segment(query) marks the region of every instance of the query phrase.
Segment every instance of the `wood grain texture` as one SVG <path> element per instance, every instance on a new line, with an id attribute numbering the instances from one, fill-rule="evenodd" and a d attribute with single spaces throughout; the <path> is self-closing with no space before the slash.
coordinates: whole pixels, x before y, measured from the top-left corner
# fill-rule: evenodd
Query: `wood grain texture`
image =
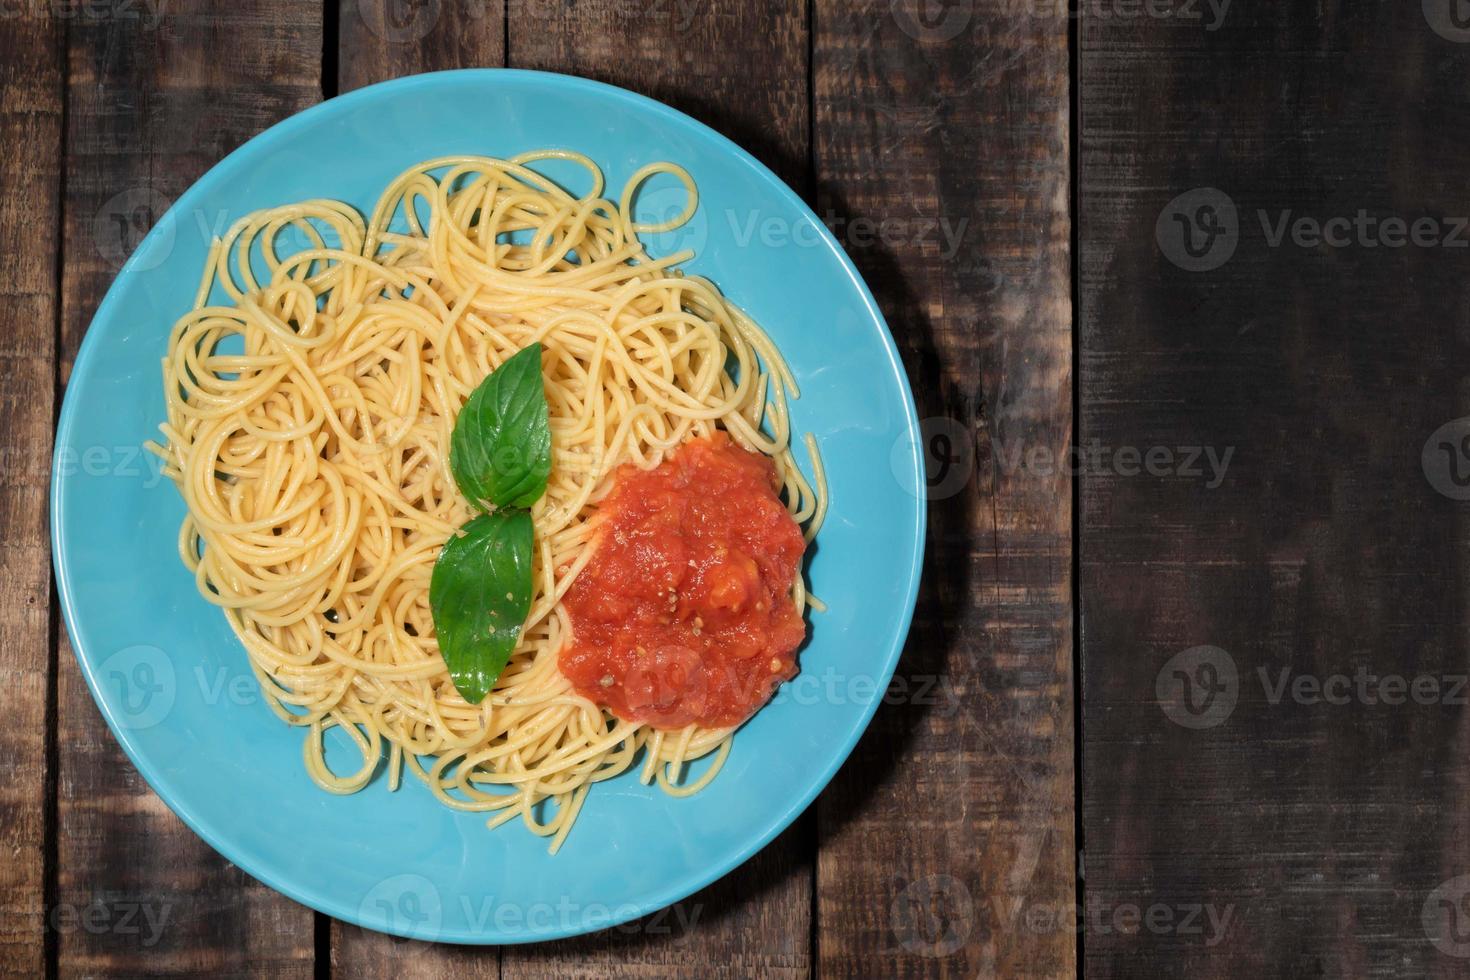
<path id="1" fill-rule="evenodd" d="M 51 602 L 46 515 L 55 378 L 56 278 L 62 158 L 63 25 L 43 13 L 0 19 L 0 51 L 11 52 L 0 63 L 0 225 L 0 466 L 0 542 L 0 679 L 7 691 L 12 714 L 0 731 L 0 949 L 0 976 L 35 976 L 44 971 L 46 918 L 45 871 L 47 793 L 50 788 L 47 752 Z"/>
<path id="2" fill-rule="evenodd" d="M 929 535 L 922 594 L 896 686 L 848 764 L 819 802 L 817 949 L 822 976 L 1067 976 L 1074 970 L 1075 935 L 1056 921 L 1074 902 L 1071 541 L 1070 475 L 1058 464 L 1071 436 L 1071 342 L 1067 22 L 1046 4 L 982 5 L 860 0 L 817 0 L 814 26 L 815 152 L 820 212 L 831 221 L 881 303 L 916 391 L 930 463 Z"/>
<path id="3" fill-rule="evenodd" d="M 1469 413 L 1466 245 L 1444 246 L 1455 216 L 1470 214 L 1462 167 L 1470 150 L 1470 110 L 1463 95 L 1470 45 L 1435 32 L 1423 11 L 1448 19 L 1451 5 L 1235 4 L 1221 22 L 1202 4 L 1203 19 L 1085 17 L 1082 26 L 1080 441 L 1110 447 L 1209 447 L 1234 454 L 1225 474 L 1148 476 L 1105 464 L 1084 474 L 1082 547 L 1087 935 L 1085 972 L 1098 977 L 1464 976 L 1470 947 L 1424 924 L 1462 896 L 1434 890 L 1470 871 L 1470 744 L 1464 696 L 1444 680 L 1467 673 L 1467 504 L 1435 491 L 1451 470 L 1422 466 L 1421 451 L 1440 425 Z M 1339 222 L 1332 243 L 1270 240 L 1281 220 L 1355 221 L 1361 210 L 1373 221 L 1431 219 L 1434 244 L 1386 247 Z M 1213 252 L 1203 229 L 1224 216 L 1222 193 L 1239 214 L 1233 254 Z M 1439 696 L 1424 704 L 1369 677 L 1435 678 Z M 1162 906 L 1155 927 L 1116 928 L 1116 909 Z M 1192 271 L 1177 231 L 1182 221 L 1208 270 Z M 1229 925 L 1182 924 L 1185 910 L 1204 908 Z M 1274 693 L 1285 672 L 1310 678 L 1307 688 Z M 1170 658 L 1200 644 L 1218 649 L 1184 665 Z M 1220 192 L 1177 207 L 1170 202 L 1197 187 Z M 1463 902 L 1443 924 L 1464 931 Z"/>
<path id="4" fill-rule="evenodd" d="M 500 950 L 495 947 L 458 946 L 414 941 L 370 931 L 332 919 L 331 932 L 330 972 L 332 976 L 364 980 L 403 980 L 407 978 L 453 978 L 457 980 L 497 980 L 500 976 Z"/>
<path id="5" fill-rule="evenodd" d="M 509 0 L 509 65 L 572 73 L 620 85 L 659 99 L 700 119 L 744 146 L 800 191 L 808 181 L 807 13 L 804 4 L 793 0 L 760 4 L 729 0 L 696 3 L 689 0 L 580 0 L 576 5 L 542 0 Z M 803 977 L 810 975 L 811 828 L 804 819 L 725 879 L 660 914 L 625 927 L 566 942 L 504 949 L 504 977 L 660 977 L 690 970 L 708 978 Z"/>
<path id="6" fill-rule="evenodd" d="M 511 0 L 503 22 L 512 66 L 581 74 L 640 90 L 689 111 L 744 143 L 800 188 L 807 177 L 805 10 L 800 4 L 618 2 L 553 3 L 548 0 Z M 332 934 L 333 968 L 349 975 L 383 976 L 451 970 L 477 976 L 649 977 L 699 963 L 702 977 L 808 976 L 810 939 L 810 831 L 799 824 L 734 875 L 664 912 L 593 936 L 536 947 L 508 947 L 499 954 L 396 941 L 334 922 Z M 401 25 L 397 31 L 384 28 L 383 8 L 343 2 L 339 76 L 344 89 L 415 71 L 495 64 L 504 53 L 499 14 L 450 2 L 388 9 L 388 22 Z M 718 56 L 694 56 L 715 48 Z"/>
<path id="7" fill-rule="evenodd" d="M 405 75 L 458 68 L 504 67 L 505 8 L 500 0 L 339 0 L 337 5 L 339 41 L 337 55 L 338 83 L 342 92 Z M 394 980 L 406 976 L 450 976 L 464 980 L 499 980 L 500 950 L 407 941 L 333 920 L 330 925 L 330 954 L 332 975 L 368 979 Z"/>
<path id="8" fill-rule="evenodd" d="M 339 21 L 338 70 L 337 82 L 342 93 L 383 80 L 419 73 L 464 68 L 504 66 L 505 0 L 335 0 Z"/>
<path id="9" fill-rule="evenodd" d="M 63 377 L 88 323 L 119 265 L 154 219 L 206 169 L 245 139 L 320 98 L 321 10 L 281 0 L 219 1 L 182 9 L 141 6 L 100 18 L 78 17 L 70 23 L 62 336 Z M 172 814 L 132 768 L 98 714 L 63 635 L 58 653 L 58 908 L 71 916 L 58 930 L 58 967 L 60 976 L 150 974 L 311 977 L 314 959 L 314 915 L 232 867 Z M 148 468 L 120 464 L 99 478 L 128 479 Z M 195 221 L 185 219 L 180 234 L 198 234 Z M 145 328 L 163 332 L 172 324 L 160 321 Z"/>
<path id="10" fill-rule="evenodd" d="M 575 74 L 618 85 L 658 99 L 716 128 L 753 154 L 799 191 L 804 191 L 809 177 L 809 107 L 806 5 L 798 0 L 589 0 L 508 0 L 509 66 Z"/>

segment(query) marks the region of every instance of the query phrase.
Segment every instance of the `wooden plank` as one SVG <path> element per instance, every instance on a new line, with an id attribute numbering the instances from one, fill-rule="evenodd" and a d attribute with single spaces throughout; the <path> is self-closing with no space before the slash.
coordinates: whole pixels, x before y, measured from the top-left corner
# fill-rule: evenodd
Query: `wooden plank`
<path id="1" fill-rule="evenodd" d="M 207 168 L 246 138 L 320 98 L 321 11 L 282 0 L 213 1 L 183 11 L 139 4 L 134 16 L 76 17 L 70 24 L 62 353 L 64 374 L 93 312 L 123 259 L 150 223 Z M 314 915 L 231 866 L 184 826 L 144 784 L 107 731 L 87 691 L 64 635 L 58 653 L 58 910 L 69 915 L 57 929 L 59 975 L 225 974 L 311 977 L 314 969 Z"/>
<path id="2" fill-rule="evenodd" d="M 714 980 L 746 980 L 753 977 L 804 978 L 812 975 L 810 953 L 812 864 L 811 829 L 800 820 L 744 865 L 705 889 L 657 913 L 610 930 L 558 942 L 503 948 L 504 978 L 540 978 L 551 976 L 573 980 L 600 980 L 604 978 L 658 980 L 672 976 L 692 976 Z"/>
<path id="3" fill-rule="evenodd" d="M 1470 149 L 1464 91 L 1470 35 L 1450 21 L 1451 4 L 1257 5 L 1197 5 L 1198 17 L 1085 17 L 1082 23 L 1080 441 L 1114 453 L 1083 478 L 1081 568 L 1088 976 L 1463 976 L 1470 946 L 1462 942 L 1470 773 L 1463 690 L 1470 646 L 1465 627 L 1470 525 L 1456 476 L 1463 433 L 1437 431 L 1470 412 L 1465 372 L 1466 245 L 1445 242 L 1470 208 L 1460 168 Z M 1171 450 L 1163 477 L 1118 464 L 1118 448 Z M 1382 245 L 1398 236 L 1386 219 L 1427 220 L 1419 244 Z M 1155 925 L 1118 930 L 1118 911 L 1156 906 Z M 1181 473 L 1179 447 L 1210 447 L 1194 473 Z M 1385 678 L 1424 681 L 1425 703 Z M 1272 243 L 1282 219 L 1309 223 Z M 1333 243 L 1315 241 L 1311 227 L 1325 227 Z"/>
<path id="4" fill-rule="evenodd" d="M 336 0 L 339 19 L 338 72 L 337 81 L 343 93 L 372 83 L 421 72 L 478 67 L 504 66 L 505 12 L 503 0 L 429 0 L 407 4 L 396 0 Z"/>
<path id="5" fill-rule="evenodd" d="M 896 686 L 855 753 L 819 804 L 817 945 L 819 973 L 825 976 L 1065 976 L 1074 973 L 1075 935 L 1065 923 L 1074 903 L 1071 538 L 1071 477 L 1063 462 L 1071 434 L 1071 356 L 1068 26 L 1053 4 L 930 4 L 915 0 L 816 0 L 813 45 L 819 211 L 830 217 L 885 311 L 914 385 L 930 456 L 930 529 L 922 595 Z"/>
<path id="6" fill-rule="evenodd" d="M 338 84 L 343 92 L 396 77 L 428 71 L 504 66 L 504 7 L 501 0 L 448 0 L 406 5 L 390 0 L 339 0 Z M 451 976 L 465 980 L 500 977 L 500 950 L 406 941 L 333 920 L 330 935 L 332 973 L 367 980 L 395 980 L 403 976 Z"/>
<path id="7" fill-rule="evenodd" d="M 63 25 L 42 11 L 0 19 L 0 110 L 0 232 L 0 416 L 4 488 L 0 522 L 0 680 L 8 690 L 12 714 L 0 733 L 0 873 L 0 976 L 40 976 L 45 968 L 47 815 L 51 772 L 48 755 L 49 696 L 54 679 L 50 659 L 51 598 L 47 533 L 47 493 L 55 383 L 56 277 L 60 202 L 64 68 Z"/>
<path id="8" fill-rule="evenodd" d="M 642 92 L 694 115 L 739 142 L 800 190 L 808 181 L 807 11 L 799 0 L 756 4 L 734 0 L 627 3 L 622 0 L 593 0 L 570 5 L 533 0 L 509 0 L 509 62 L 514 67 L 543 69 L 587 76 Z M 504 977 L 662 977 L 691 970 L 707 978 L 766 976 L 804 977 L 810 974 L 811 825 L 806 819 L 781 836 L 751 862 L 663 914 L 626 927 L 566 942 L 504 949 Z"/>
<path id="9" fill-rule="evenodd" d="M 810 177 L 809 145 L 808 14 L 802 0 L 633 0 L 594 0 L 569 4 L 544 0 L 509 0 L 509 66 L 576 74 L 627 88 L 667 103 L 714 127 L 749 151 L 800 192 L 805 190 Z"/>
<path id="10" fill-rule="evenodd" d="M 507 16 L 512 65 L 585 74 L 643 90 L 694 111 L 714 106 L 703 116 L 738 139 L 743 131 L 776 132 L 775 152 L 765 154 L 789 179 L 805 175 L 804 15 L 797 4 L 781 10 L 718 3 L 685 14 L 636 9 L 615 2 L 562 5 L 512 2 Z M 742 871 L 662 916 L 588 938 L 540 947 L 510 947 L 502 952 L 504 975 L 631 976 L 660 975 L 691 962 L 701 963 L 711 977 L 777 969 L 804 976 L 808 971 L 810 865 L 801 847 L 799 830 L 788 833 Z M 340 61 L 344 89 L 410 71 L 493 63 L 498 53 L 489 15 L 470 34 L 448 30 L 434 42 L 449 14 L 431 26 L 427 19 L 411 26 L 408 33 L 426 32 L 423 45 L 408 44 L 353 18 L 344 4 Z M 491 958 L 424 944 L 402 944 L 337 923 L 333 932 L 333 968 L 383 977 L 404 968 L 472 970 L 475 976 L 492 976 L 498 964 Z M 737 97 L 728 79 L 751 63 L 752 52 L 731 46 L 699 72 L 677 73 L 659 57 L 659 40 L 717 47 L 716 37 L 756 37 L 777 27 L 788 40 L 777 54 L 760 54 L 770 67 L 767 91 Z M 761 906 L 718 917 L 719 925 L 701 924 L 700 917 L 753 891 L 768 892 Z M 771 939 L 764 951 L 737 956 L 742 931 L 758 928 Z M 640 40 L 636 56 L 614 45 L 609 33 Z M 772 147 L 768 141 L 752 145 L 757 152 Z M 658 939 L 677 932 L 674 944 Z"/>
<path id="11" fill-rule="evenodd" d="M 577 73 L 638 89 L 696 114 L 745 144 L 790 181 L 802 187 L 807 175 L 805 56 L 805 12 L 799 3 L 774 6 L 736 3 L 631 5 L 614 1 L 567 5 L 512 0 L 506 22 L 512 66 Z M 333 968 L 354 975 L 391 976 L 405 969 L 470 971 L 473 976 L 542 976 L 661 976 L 692 963 L 701 963 L 701 975 L 745 977 L 753 973 L 804 976 L 809 973 L 810 890 L 809 831 L 799 826 L 781 837 L 741 871 L 661 915 L 590 937 L 538 947 L 512 947 L 502 951 L 503 965 L 490 956 L 439 946 L 398 942 L 348 926 L 333 924 Z M 504 53 L 496 13 L 470 17 L 470 8 L 428 5 L 394 31 L 384 27 L 378 12 L 342 4 L 340 76 L 344 90 L 408 72 L 496 63 Z M 718 52 L 718 57 L 667 61 L 662 52 L 676 48 Z M 735 84 L 754 67 L 760 82 Z M 741 939 L 753 932 L 765 937 L 757 947 Z M 738 904 L 752 893 L 762 898 Z"/>

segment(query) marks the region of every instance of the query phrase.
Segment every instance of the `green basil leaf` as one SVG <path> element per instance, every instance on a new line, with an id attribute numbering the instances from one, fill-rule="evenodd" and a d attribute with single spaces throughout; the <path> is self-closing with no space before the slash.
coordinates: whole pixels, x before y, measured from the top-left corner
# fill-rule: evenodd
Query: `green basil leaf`
<path id="1" fill-rule="evenodd" d="M 548 413 L 540 362 L 541 344 L 529 345 L 499 366 L 471 394 L 458 418 L 451 437 L 450 468 L 462 493 L 479 510 L 490 510 L 494 507 L 530 507 L 545 491 L 551 468 L 551 446 Z"/>
<path id="2" fill-rule="evenodd" d="M 474 518 L 446 542 L 433 569 L 429 596 L 438 644 L 454 685 L 468 703 L 479 704 L 498 679 L 518 641 L 531 604 L 533 585 L 533 521 L 525 510 L 500 510 Z"/>

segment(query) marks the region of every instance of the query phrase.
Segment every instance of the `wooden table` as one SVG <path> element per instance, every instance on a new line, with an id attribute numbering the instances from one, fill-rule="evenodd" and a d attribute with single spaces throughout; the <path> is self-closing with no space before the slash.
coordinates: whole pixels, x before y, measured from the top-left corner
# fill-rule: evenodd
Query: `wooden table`
<path id="1" fill-rule="evenodd" d="M 300 0 L 0 0 L 0 434 L 5 452 L 0 563 L 0 665 L 10 710 L 0 729 L 0 974 L 418 977 L 1068 976 L 1458 976 L 1470 967 L 1463 894 L 1470 889 L 1470 719 L 1455 680 L 1470 669 L 1470 516 L 1459 481 L 1466 430 L 1435 431 L 1466 412 L 1470 309 L 1466 188 L 1470 35 L 1445 4 L 1252 4 L 1205 0 L 1082 0 L 1072 17 L 1054 0 L 349 0 L 325 7 Z M 395 940 L 313 914 L 233 868 L 174 818 L 122 757 L 84 687 L 55 607 L 45 509 L 53 424 L 79 341 L 119 262 L 151 220 L 223 154 L 279 119 L 337 93 L 420 70 L 503 65 L 584 74 L 653 95 L 713 125 L 766 161 L 828 220 L 884 306 L 925 418 L 932 496 L 925 586 L 898 678 L 850 763 L 806 815 L 750 863 L 672 910 L 624 929 L 551 945 L 471 950 Z M 1388 218 L 1429 222 L 1420 241 L 1384 246 Z"/>

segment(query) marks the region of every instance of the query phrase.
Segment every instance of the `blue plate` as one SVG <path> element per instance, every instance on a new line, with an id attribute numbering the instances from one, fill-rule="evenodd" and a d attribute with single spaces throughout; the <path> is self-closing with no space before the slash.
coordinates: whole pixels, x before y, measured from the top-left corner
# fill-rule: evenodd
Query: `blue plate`
<path id="1" fill-rule="evenodd" d="M 120 272 L 90 327 L 69 383 L 58 429 L 51 503 L 54 553 L 62 608 L 83 673 L 115 737 L 162 800 L 224 856 L 276 890 L 339 919 L 413 938 L 466 943 L 506 943 L 558 938 L 614 925 L 678 901 L 744 862 L 792 821 L 826 785 L 866 727 L 895 667 L 916 600 L 925 520 L 922 459 L 912 395 L 882 316 L 850 261 L 814 214 L 764 166 L 711 129 L 661 104 L 616 88 L 571 77 L 522 71 L 478 70 L 425 75 L 366 88 L 303 111 L 244 144 L 198 181 L 152 229 Z M 182 567 L 175 546 L 184 505 L 140 447 L 164 416 L 160 364 L 172 322 L 191 306 L 210 237 L 254 209 L 318 197 L 343 199 L 366 211 L 391 177 L 420 160 L 453 153 L 507 155 L 542 147 L 576 148 L 601 163 L 614 190 L 647 161 L 670 160 L 686 166 L 701 188 L 701 211 L 688 228 L 653 243 L 655 251 L 692 244 L 699 252 L 689 269 L 708 276 L 770 332 L 789 360 L 803 392 L 793 411 L 795 431 L 816 434 L 828 469 L 832 506 L 809 569 L 813 589 L 831 608 L 815 616 L 798 678 L 739 732 L 724 770 L 711 786 L 690 799 L 673 799 L 627 775 L 596 786 L 558 856 L 517 824 L 487 832 L 482 817 L 444 809 L 416 779 L 391 793 L 381 777 L 356 796 L 336 797 L 318 790 L 302 768 L 302 731 L 280 723 L 262 702 L 240 644 Z M 676 210 L 653 186 L 640 199 L 640 209 Z"/>

